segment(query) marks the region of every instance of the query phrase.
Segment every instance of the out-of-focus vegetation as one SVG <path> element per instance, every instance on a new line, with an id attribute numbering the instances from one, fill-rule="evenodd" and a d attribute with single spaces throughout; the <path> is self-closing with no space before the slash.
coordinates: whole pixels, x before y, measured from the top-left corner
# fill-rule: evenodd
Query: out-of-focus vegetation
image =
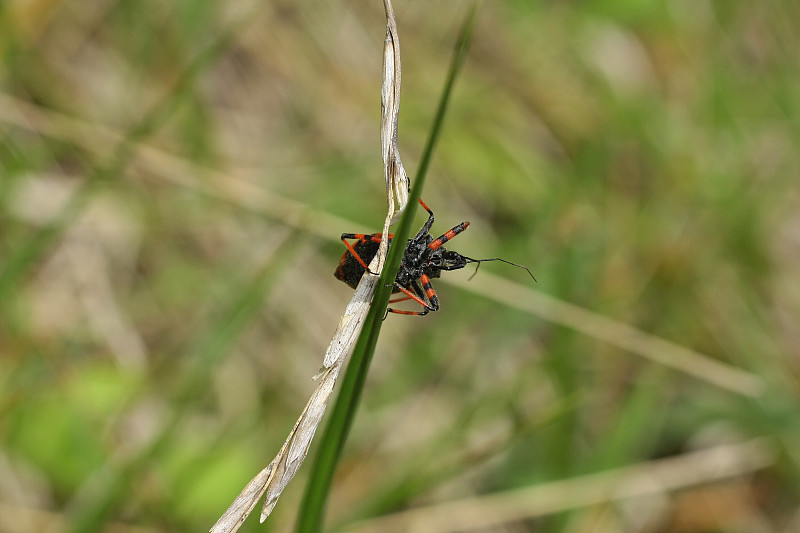
<path id="1" fill-rule="evenodd" d="M 443 308 L 425 318 L 388 316 L 360 411 L 329 500 L 329 528 L 388 529 L 415 514 L 419 531 L 441 531 L 463 519 L 491 531 L 775 532 L 800 530 L 800 281 L 800 85 L 798 75 L 800 5 L 790 1 L 538 2 L 484 2 L 468 60 L 457 86 L 424 192 L 440 233 L 466 219 L 472 226 L 449 246 L 471 257 L 501 257 L 531 266 L 539 284 L 509 265 L 487 263 L 469 284 L 464 270 L 434 281 Z M 248 480 L 274 456 L 313 388 L 312 377 L 352 291 L 331 276 L 342 252 L 340 233 L 378 231 L 385 209 L 378 131 L 380 70 L 385 21 L 382 2 L 239 1 L 85 2 L 29 0 L 0 5 L 0 531 L 197 531 L 209 528 Z M 412 1 L 395 4 L 404 63 L 399 148 L 412 174 L 428 129 L 466 3 Z M 245 523 L 244 531 L 285 531 L 294 522 L 305 476 L 302 469 L 267 524 Z M 728 463 L 709 469 L 691 462 L 693 451 L 728 450 Z M 676 344 L 635 344 L 622 323 Z"/>

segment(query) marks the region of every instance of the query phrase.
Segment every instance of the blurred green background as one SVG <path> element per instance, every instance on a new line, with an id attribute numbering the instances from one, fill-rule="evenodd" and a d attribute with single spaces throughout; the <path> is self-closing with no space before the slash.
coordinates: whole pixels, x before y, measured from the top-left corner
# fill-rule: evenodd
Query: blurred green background
<path id="1" fill-rule="evenodd" d="M 800 75 L 800 4 L 790 1 L 515 2 L 484 2 L 465 69 L 456 88 L 423 196 L 435 212 L 439 234 L 464 219 L 473 225 L 449 247 L 471 257 L 500 257 L 530 266 L 539 284 L 514 267 L 487 263 L 470 283 L 466 269 L 435 281 L 442 309 L 424 318 L 388 316 L 361 407 L 327 505 L 330 530 L 387 531 L 498 531 L 589 532 L 775 532 L 800 530 L 800 281 Z M 244 486 L 277 452 L 315 385 L 311 380 L 352 291 L 331 276 L 342 252 L 340 233 L 378 231 L 385 211 L 379 140 L 379 92 L 385 20 L 381 1 L 236 0 L 122 1 L 12 0 L 0 7 L 0 531 L 158 532 L 207 530 Z M 405 166 L 413 176 L 468 2 L 396 1 L 403 66 L 399 143 Z M 241 531 L 286 531 L 294 522 L 307 468 L 302 469 L 264 526 L 252 516 Z M 691 462 L 694 450 L 727 449 L 729 463 Z M 635 335 L 624 324 L 688 349 Z"/>

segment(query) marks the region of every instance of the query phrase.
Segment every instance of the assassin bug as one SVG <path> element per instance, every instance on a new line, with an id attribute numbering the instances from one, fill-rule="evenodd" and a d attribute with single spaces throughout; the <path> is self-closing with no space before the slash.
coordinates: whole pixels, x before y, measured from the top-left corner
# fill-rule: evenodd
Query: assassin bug
<path id="1" fill-rule="evenodd" d="M 401 314 L 422 316 L 439 309 L 439 301 L 431 282 L 431 278 L 439 278 L 442 271 L 449 271 L 463 268 L 469 263 L 477 263 L 476 272 L 481 262 L 492 261 L 500 261 L 526 270 L 535 281 L 535 278 L 528 268 L 500 258 L 473 259 L 444 248 L 444 244 L 468 228 L 469 222 L 462 222 L 435 239 L 429 234 L 434 220 L 434 213 L 420 198 L 419 202 L 429 215 L 427 220 L 414 238 L 408 240 L 400 268 L 394 283 L 393 293 L 403 292 L 405 296 L 389 301 L 393 303 L 412 299 L 423 307 L 423 311 L 409 311 L 390 308 L 386 311 Z M 341 239 L 347 248 L 334 274 L 336 278 L 355 288 L 368 268 L 368 264 L 376 254 L 382 239 L 382 233 L 368 234 L 343 233 Z M 348 239 L 357 239 L 355 245 L 349 244 Z M 390 244 L 394 234 L 389 234 Z"/>

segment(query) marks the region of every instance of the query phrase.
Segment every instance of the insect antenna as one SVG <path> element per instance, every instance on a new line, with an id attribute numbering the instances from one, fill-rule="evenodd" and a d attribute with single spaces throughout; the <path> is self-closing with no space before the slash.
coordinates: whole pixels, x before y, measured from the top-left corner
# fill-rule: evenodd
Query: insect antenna
<path id="1" fill-rule="evenodd" d="M 469 282 L 477 273 L 481 263 L 489 261 L 498 261 L 503 262 L 522 269 L 526 270 L 533 280 L 538 283 L 535 277 L 529 269 L 528 267 L 500 258 L 475 259 L 464 257 L 467 263 L 477 263 L 476 269 L 473 273 L 468 279 Z"/>

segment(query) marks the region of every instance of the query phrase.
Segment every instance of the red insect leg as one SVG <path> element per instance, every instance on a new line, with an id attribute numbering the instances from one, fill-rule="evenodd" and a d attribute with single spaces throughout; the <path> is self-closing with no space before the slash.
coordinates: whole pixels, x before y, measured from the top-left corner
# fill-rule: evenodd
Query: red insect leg
<path id="1" fill-rule="evenodd" d="M 346 239 L 357 239 L 361 242 L 365 242 L 369 241 L 379 243 L 382 241 L 382 233 L 377 233 L 375 234 L 342 234 L 341 239 L 354 258 L 363 266 L 365 270 L 369 270 L 368 265 L 363 260 L 353 247 Z M 393 239 L 393 234 L 389 234 L 389 238 Z"/>
<path id="2" fill-rule="evenodd" d="M 432 250 L 436 250 L 450 240 L 460 233 L 466 230 L 470 223 L 465 221 L 452 228 L 429 244 L 428 248 Z"/>
<path id="3" fill-rule="evenodd" d="M 399 290 L 408 296 L 393 301 L 393 302 L 413 299 L 425 309 L 422 312 L 399 310 L 388 308 L 386 312 L 392 312 L 398 314 L 422 316 L 426 315 L 431 311 L 435 311 L 439 309 L 438 298 L 429 278 L 426 274 L 422 274 L 420 278 L 425 296 L 430 301 L 428 303 L 408 289 L 396 284 L 395 285 Z"/>

